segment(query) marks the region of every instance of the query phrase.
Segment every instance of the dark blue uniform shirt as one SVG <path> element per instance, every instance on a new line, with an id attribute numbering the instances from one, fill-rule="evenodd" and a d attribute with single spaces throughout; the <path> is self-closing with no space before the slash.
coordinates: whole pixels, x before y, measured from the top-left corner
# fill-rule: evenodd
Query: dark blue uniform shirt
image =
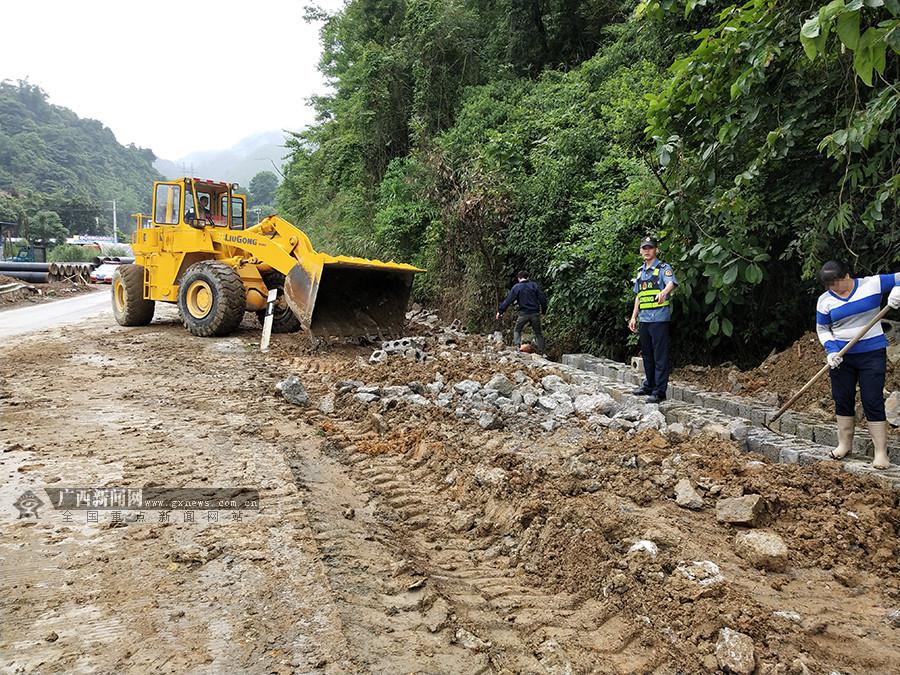
<path id="1" fill-rule="evenodd" d="M 515 301 L 518 305 L 518 310 L 520 314 L 529 314 L 546 313 L 547 307 L 547 300 L 545 295 L 537 283 L 529 280 L 525 280 L 514 285 L 507 296 L 498 308 L 501 315 Z"/>

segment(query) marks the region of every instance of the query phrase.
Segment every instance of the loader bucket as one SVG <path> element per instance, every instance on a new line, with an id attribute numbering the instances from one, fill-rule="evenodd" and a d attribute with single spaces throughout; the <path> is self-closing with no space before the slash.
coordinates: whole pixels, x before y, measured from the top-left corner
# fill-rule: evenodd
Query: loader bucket
<path id="1" fill-rule="evenodd" d="M 285 283 L 285 298 L 305 329 L 319 336 L 360 336 L 373 334 L 383 336 L 401 335 L 414 274 L 419 270 L 411 266 L 356 259 L 333 259 L 317 266 L 296 265 L 288 274 Z"/>

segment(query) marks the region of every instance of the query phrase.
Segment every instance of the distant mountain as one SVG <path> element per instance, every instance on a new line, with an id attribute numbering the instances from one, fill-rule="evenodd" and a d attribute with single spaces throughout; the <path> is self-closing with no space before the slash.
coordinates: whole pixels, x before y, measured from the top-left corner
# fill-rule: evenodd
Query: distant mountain
<path id="1" fill-rule="evenodd" d="M 270 131 L 254 135 L 243 139 L 227 150 L 193 152 L 175 161 L 157 159 L 153 167 L 168 178 L 173 178 L 185 175 L 236 182 L 247 188 L 252 177 L 261 171 L 273 171 L 273 165 L 280 171 L 284 162 L 283 158 L 287 153 L 284 147 L 284 133 L 280 131 Z"/>
<path id="2" fill-rule="evenodd" d="M 66 107 L 49 104 L 47 92 L 25 80 L 17 83 L 3 80 L 0 84 L 0 220 L 17 222 L 24 230 L 31 219 L 42 210 L 56 213 L 70 235 L 110 230 L 112 211 L 112 200 L 116 200 L 119 228 L 128 231 L 133 226 L 129 214 L 139 211 L 149 212 L 152 181 L 161 178 L 152 166 L 155 157 L 151 150 L 118 143 L 112 131 L 97 120 L 82 118 Z"/>

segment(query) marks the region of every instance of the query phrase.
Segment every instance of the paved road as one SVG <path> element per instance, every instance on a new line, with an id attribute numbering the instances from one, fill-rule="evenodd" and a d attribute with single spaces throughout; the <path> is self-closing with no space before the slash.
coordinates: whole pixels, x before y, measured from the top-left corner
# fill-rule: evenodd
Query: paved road
<path id="1" fill-rule="evenodd" d="M 0 339 L 39 331 L 63 325 L 76 323 L 86 318 L 104 313 L 111 313 L 110 295 L 108 290 L 94 292 L 63 300 L 0 311 Z"/>

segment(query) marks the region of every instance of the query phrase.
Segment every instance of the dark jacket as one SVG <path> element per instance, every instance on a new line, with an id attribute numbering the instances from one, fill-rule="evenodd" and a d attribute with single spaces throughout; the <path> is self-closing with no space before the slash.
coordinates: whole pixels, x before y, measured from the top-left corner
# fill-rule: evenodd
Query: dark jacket
<path id="1" fill-rule="evenodd" d="M 546 313 L 547 307 L 547 300 L 545 295 L 537 283 L 529 280 L 525 280 L 514 285 L 507 296 L 499 307 L 499 311 L 502 315 L 513 302 L 518 303 L 518 310 L 520 314 L 529 314 Z"/>

